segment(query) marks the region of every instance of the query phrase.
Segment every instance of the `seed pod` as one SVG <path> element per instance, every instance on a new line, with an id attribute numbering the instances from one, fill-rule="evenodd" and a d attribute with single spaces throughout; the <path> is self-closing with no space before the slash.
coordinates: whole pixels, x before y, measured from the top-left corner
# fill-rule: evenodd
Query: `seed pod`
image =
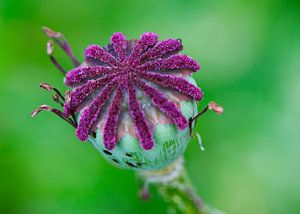
<path id="1" fill-rule="evenodd" d="M 72 89 L 67 92 L 65 97 L 55 88 L 45 83 L 41 84 L 42 88 L 55 91 L 55 101 L 63 100 L 64 112 L 48 107 L 53 112 L 76 128 L 76 136 L 83 142 L 90 141 L 94 146 L 106 159 L 122 167 L 136 169 L 160 169 L 173 161 L 183 154 L 192 134 L 193 122 L 197 113 L 197 101 L 202 100 L 203 94 L 190 74 L 199 70 L 200 66 L 197 62 L 188 56 L 179 53 L 183 48 L 181 39 L 170 39 L 159 41 L 157 35 L 151 32 L 142 34 L 139 40 L 127 40 L 122 33 L 116 33 L 112 35 L 109 46 L 103 47 L 96 45 L 89 45 L 84 52 L 85 58 L 83 63 L 79 64 L 65 38 L 59 33 L 55 32 L 48 28 L 44 28 L 46 35 L 57 43 L 70 57 L 77 67 L 66 73 L 62 67 L 51 54 L 51 59 L 59 70 L 65 74 L 65 84 Z M 48 49 L 52 53 L 52 43 L 48 43 Z M 37 112 L 44 110 L 39 108 Z"/>
<path id="2" fill-rule="evenodd" d="M 105 158 L 123 167 L 138 169 L 158 169 L 178 158 L 184 151 L 190 138 L 189 125 L 188 119 L 198 114 L 196 101 L 201 100 L 203 95 L 190 74 L 200 69 L 200 65 L 196 61 L 186 55 L 178 54 L 182 49 L 181 39 L 169 39 L 162 41 L 157 41 L 157 35 L 153 33 L 144 33 L 139 40 L 127 41 L 122 33 L 115 33 L 111 38 L 111 43 L 105 48 L 95 45 L 90 45 L 85 51 L 85 61 L 81 66 L 68 72 L 65 79 L 66 85 L 72 88 L 70 102 L 66 102 L 64 108 L 66 115 L 75 112 L 79 114 L 79 121 L 76 133 L 79 139 L 83 141 L 90 141 Z"/>

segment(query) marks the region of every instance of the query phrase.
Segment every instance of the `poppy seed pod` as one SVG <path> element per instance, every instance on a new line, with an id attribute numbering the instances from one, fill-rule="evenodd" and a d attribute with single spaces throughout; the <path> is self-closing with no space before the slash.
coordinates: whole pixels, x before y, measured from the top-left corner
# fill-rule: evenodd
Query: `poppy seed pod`
<path id="1" fill-rule="evenodd" d="M 91 45 L 86 48 L 84 53 L 85 59 L 83 63 L 79 65 L 67 43 L 60 33 L 56 33 L 48 29 L 44 29 L 45 33 L 59 44 L 71 58 L 76 67 L 68 72 L 65 72 L 52 55 L 53 45 L 47 47 L 52 49 L 48 53 L 52 61 L 65 75 L 65 84 L 72 89 L 66 93 L 62 103 L 64 109 L 63 113 L 47 106 L 47 111 L 52 111 L 75 127 L 77 137 L 82 141 L 90 141 L 99 152 L 108 160 L 122 167 L 134 169 L 160 169 L 173 161 L 183 154 L 191 136 L 191 130 L 193 126 L 193 119 L 197 114 L 197 101 L 202 100 L 203 94 L 190 74 L 199 70 L 200 66 L 197 62 L 188 56 L 179 53 L 183 47 L 180 39 L 169 39 L 158 42 L 158 36 L 154 33 L 143 33 L 139 40 L 127 40 L 122 33 L 113 33 L 108 46 L 104 47 L 96 45 Z M 46 90 L 57 90 L 53 87 L 46 85 Z M 45 106 L 39 110 L 45 110 Z"/>
<path id="2" fill-rule="evenodd" d="M 76 133 L 80 140 L 89 140 L 100 152 L 107 159 L 121 166 L 139 169 L 158 169 L 168 164 L 179 157 L 183 153 L 190 138 L 189 133 L 188 119 L 197 114 L 197 106 L 194 100 L 199 100 L 203 97 L 201 90 L 197 88 L 190 74 L 200 68 L 199 64 L 189 57 L 178 53 L 182 48 L 181 40 L 175 39 L 170 39 L 162 41 L 157 41 L 157 35 L 153 33 L 144 33 L 139 40 L 127 41 L 122 33 L 114 33 L 111 38 L 111 44 L 104 48 L 97 45 L 90 45 L 85 51 L 85 62 L 79 67 L 67 73 L 65 83 L 74 89 L 71 94 L 70 102 L 65 104 L 64 108 L 66 113 L 74 111 L 79 113 L 79 122 Z M 91 131 L 95 133 L 94 137 L 90 135 Z"/>

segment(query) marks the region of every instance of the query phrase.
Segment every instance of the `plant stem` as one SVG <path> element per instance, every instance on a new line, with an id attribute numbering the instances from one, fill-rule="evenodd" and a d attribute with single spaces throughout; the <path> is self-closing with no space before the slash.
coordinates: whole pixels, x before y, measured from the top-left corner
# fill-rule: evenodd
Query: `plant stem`
<path id="1" fill-rule="evenodd" d="M 183 164 L 183 158 L 181 157 L 168 166 L 162 169 L 153 171 L 147 171 L 139 172 L 139 176 L 144 182 L 144 187 L 143 193 L 147 193 L 146 189 L 147 191 L 149 185 L 151 184 L 155 186 L 162 197 L 170 206 L 169 213 L 198 214 L 225 214 L 203 203 L 201 199 L 195 191 L 189 179 Z"/>

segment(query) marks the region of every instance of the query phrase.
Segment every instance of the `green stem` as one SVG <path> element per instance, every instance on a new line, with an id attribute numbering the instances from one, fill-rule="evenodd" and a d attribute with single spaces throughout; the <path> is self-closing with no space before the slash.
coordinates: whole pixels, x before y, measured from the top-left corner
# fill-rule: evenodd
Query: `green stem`
<path id="1" fill-rule="evenodd" d="M 144 194 L 145 194 L 149 184 L 151 184 L 157 187 L 158 191 L 162 197 L 170 206 L 169 213 L 198 214 L 225 214 L 203 203 L 201 199 L 196 192 L 191 184 L 183 164 L 183 158 L 181 158 L 176 161 L 170 165 L 165 168 L 159 170 L 151 171 L 144 171 L 139 173 L 140 178 L 144 181 Z"/>

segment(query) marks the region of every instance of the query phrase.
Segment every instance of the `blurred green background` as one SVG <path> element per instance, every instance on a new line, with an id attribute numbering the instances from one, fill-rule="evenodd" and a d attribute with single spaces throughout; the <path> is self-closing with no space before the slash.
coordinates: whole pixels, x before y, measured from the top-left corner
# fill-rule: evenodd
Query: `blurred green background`
<path id="1" fill-rule="evenodd" d="M 41 31 L 41 26 L 48 26 L 64 33 L 73 47 L 75 53 L 82 61 L 84 48 L 91 43 L 106 44 L 113 32 L 120 31 L 125 33 L 128 38 L 137 38 L 142 32 L 151 31 L 158 33 L 163 40 L 169 37 L 181 38 L 185 48 L 183 52 L 198 60 L 202 66 L 202 70 L 194 75 L 198 84 L 205 92 L 205 100 L 198 104 L 201 109 L 208 101 L 213 100 L 225 106 L 225 114 L 219 117 L 209 112 L 198 121 L 196 131 L 201 133 L 206 149 L 205 153 L 200 151 L 194 138 L 185 154 L 188 171 L 197 190 L 205 201 L 229 213 L 257 214 L 262 213 L 300 213 L 300 71 L 300 1 L 271 0 L 237 1 L 232 0 L 176 1 L 118 1 L 114 0 L 86 1 L 0 0 L 0 7 L 0 140 L 0 213 L 166 213 L 166 206 L 155 193 L 151 201 L 144 202 L 138 199 L 135 176 L 132 171 L 117 169 L 107 164 L 90 145 L 79 142 L 76 138 L 73 129 L 59 119 L 48 113 L 43 113 L 33 120 L 29 115 L 30 111 L 40 104 L 51 104 L 51 94 L 39 89 L 39 83 L 46 81 L 65 91 L 61 75 L 50 62 L 45 52 L 45 44 L 47 40 Z M 59 50 L 54 53 L 66 68 L 71 69 L 71 63 Z"/>

